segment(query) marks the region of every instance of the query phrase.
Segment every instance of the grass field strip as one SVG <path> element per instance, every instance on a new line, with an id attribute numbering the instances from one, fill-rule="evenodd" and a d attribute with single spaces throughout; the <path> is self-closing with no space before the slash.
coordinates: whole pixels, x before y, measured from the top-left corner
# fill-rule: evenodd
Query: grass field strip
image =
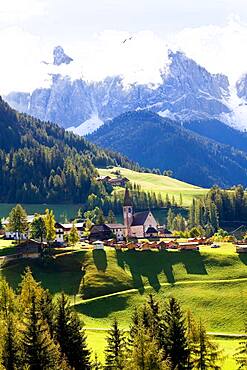
<path id="1" fill-rule="evenodd" d="M 214 280 L 205 280 L 185 281 L 179 281 L 172 283 L 160 283 L 160 286 L 168 286 L 172 287 L 178 285 L 183 285 L 204 284 L 214 284 L 227 283 L 242 282 L 246 281 L 247 283 L 247 277 L 245 278 L 224 279 Z M 75 305 L 80 304 L 85 304 L 94 301 L 105 299 L 109 297 L 113 297 L 115 296 L 129 294 L 138 292 L 140 291 L 136 288 L 132 288 L 132 289 L 120 291 L 119 292 L 111 293 L 107 295 L 100 296 L 88 299 L 83 300 L 79 300 L 81 301 L 75 303 Z M 153 287 L 149 285 L 142 287 L 146 290 L 153 289 Z"/>

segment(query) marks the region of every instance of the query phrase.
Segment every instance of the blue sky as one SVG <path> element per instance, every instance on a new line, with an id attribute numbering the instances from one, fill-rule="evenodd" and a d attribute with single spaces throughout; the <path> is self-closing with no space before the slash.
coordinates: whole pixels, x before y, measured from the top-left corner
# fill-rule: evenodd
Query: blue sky
<path id="1" fill-rule="evenodd" d="M 137 76 L 142 81 L 158 82 L 160 69 L 165 64 L 167 47 L 180 49 L 211 71 L 226 73 L 234 80 L 247 69 L 247 55 L 245 50 L 247 43 L 247 7 L 246 0 L 143 0 L 8 0 L 0 5 L 0 36 L 1 50 L 0 71 L 0 93 L 12 90 L 23 90 L 28 91 L 38 86 L 49 84 L 48 71 L 40 62 L 50 60 L 52 48 L 60 43 L 76 61 L 69 72 L 72 76 L 82 76 L 89 79 L 99 79 L 108 74 L 124 73 L 131 82 Z M 120 43 L 128 35 L 134 36 L 132 43 L 128 44 L 124 50 Z"/>

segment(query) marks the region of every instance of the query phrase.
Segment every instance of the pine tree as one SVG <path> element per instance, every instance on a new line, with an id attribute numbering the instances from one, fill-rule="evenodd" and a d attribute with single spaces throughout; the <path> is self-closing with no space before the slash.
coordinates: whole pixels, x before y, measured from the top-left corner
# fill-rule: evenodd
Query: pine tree
<path id="1" fill-rule="evenodd" d="M 23 310 L 24 310 L 29 306 L 31 301 L 31 297 L 35 296 L 35 299 L 39 302 L 43 293 L 43 289 L 40 284 L 34 280 L 30 267 L 27 267 L 24 272 L 21 283 L 20 284 L 20 302 Z"/>
<path id="2" fill-rule="evenodd" d="M 135 307 L 131 318 L 131 322 L 129 334 L 129 338 L 128 342 L 131 346 L 133 344 L 134 338 L 137 331 L 138 326 L 140 321 L 139 314 L 137 308 Z"/>
<path id="3" fill-rule="evenodd" d="M 149 315 L 149 329 L 150 333 L 154 339 L 156 339 L 161 349 L 164 346 L 165 340 L 161 319 L 161 314 L 158 302 L 154 300 L 152 293 L 151 295 L 150 293 L 148 301 Z"/>
<path id="4" fill-rule="evenodd" d="M 6 278 L 1 277 L 0 284 L 0 309 L 2 316 L 6 319 L 9 313 L 14 313 L 17 307 L 16 306 L 16 298 L 15 294 L 13 290 L 9 285 L 5 279 Z"/>
<path id="5" fill-rule="evenodd" d="M 54 306 L 51 293 L 47 290 L 43 290 L 41 296 L 40 300 L 39 305 L 43 320 L 47 323 L 51 337 L 53 338 L 54 334 Z"/>
<path id="6" fill-rule="evenodd" d="M 112 328 L 109 330 L 107 340 L 107 345 L 105 351 L 105 369 L 108 370 L 120 370 L 124 369 L 124 361 L 126 353 L 126 342 L 124 334 L 119 328 L 117 320 L 115 319 L 113 323 Z"/>
<path id="7" fill-rule="evenodd" d="M 46 227 L 44 219 L 44 217 L 40 215 L 36 215 L 31 225 L 31 237 L 35 239 L 39 239 L 41 243 L 42 244 L 46 236 Z"/>
<path id="8" fill-rule="evenodd" d="M 171 298 L 167 304 L 164 316 L 164 323 L 165 343 L 164 350 L 170 362 L 172 370 L 183 370 L 188 368 L 189 352 L 187 336 L 187 332 L 185 323 L 185 319 L 178 303 L 174 298 Z"/>
<path id="9" fill-rule="evenodd" d="M 189 214 L 189 227 L 191 228 L 195 226 L 196 226 L 195 221 L 195 214 L 196 202 L 194 198 L 193 199 L 190 209 Z"/>
<path id="10" fill-rule="evenodd" d="M 75 246 L 76 244 L 77 243 L 78 243 L 80 239 L 78 231 L 74 223 L 73 222 L 72 227 L 70 231 L 68 239 L 69 243 L 71 246 Z"/>
<path id="11" fill-rule="evenodd" d="M 210 203 L 209 214 L 210 222 L 212 226 L 215 229 L 213 230 L 217 230 L 219 227 L 219 220 L 217 208 L 215 204 L 214 203 Z"/>
<path id="12" fill-rule="evenodd" d="M 21 235 L 26 233 L 28 229 L 27 215 L 25 209 L 19 204 L 17 204 L 15 208 L 12 209 L 8 217 L 9 225 L 8 223 L 8 228 L 10 231 L 17 232 L 18 237 L 18 241 L 20 244 L 21 236 Z"/>
<path id="13" fill-rule="evenodd" d="M 2 343 L 3 348 L 2 363 L 5 369 L 8 370 L 15 370 L 19 368 L 20 368 L 21 362 L 21 355 L 19 341 L 19 334 L 17 331 L 16 327 L 16 323 L 14 322 L 14 318 L 12 314 L 8 314 L 5 324 L 5 332 L 2 339 L 3 341 L 3 345 Z"/>
<path id="14" fill-rule="evenodd" d="M 97 353 L 96 355 L 95 353 L 94 359 L 92 363 L 91 370 L 103 370 L 103 367 L 101 363 L 98 359 Z"/>
<path id="15" fill-rule="evenodd" d="M 92 226 L 93 225 L 91 220 L 90 219 L 86 219 L 84 230 L 84 231 L 83 235 L 85 236 L 89 236 L 90 232 L 90 230 Z"/>
<path id="16" fill-rule="evenodd" d="M 61 359 L 58 346 L 54 343 L 50 336 L 48 325 L 42 320 L 42 316 L 38 306 L 35 294 L 32 294 L 31 298 L 30 307 L 25 314 L 25 322 L 24 320 L 25 329 L 23 333 L 22 344 L 23 342 L 24 359 L 25 363 L 30 370 L 56 370 L 60 368 Z"/>
<path id="17" fill-rule="evenodd" d="M 54 239 L 55 241 L 56 236 L 55 219 L 54 215 L 52 210 L 48 211 L 50 210 L 46 209 L 44 218 L 46 230 L 46 238 L 48 243 L 51 243 Z"/>
<path id="18" fill-rule="evenodd" d="M 221 370 L 220 361 L 220 352 L 217 345 L 209 340 L 208 335 L 207 337 L 206 331 L 200 319 L 197 331 L 197 339 L 192 349 L 192 353 L 193 369 L 198 370 L 205 370 L 209 369 L 216 370 Z"/>
<path id="19" fill-rule="evenodd" d="M 71 309 L 68 299 L 63 292 L 58 300 L 56 312 L 55 327 L 55 332 L 56 338 L 60 345 L 62 353 L 67 357 L 69 365 L 76 370 L 83 370 L 90 369 L 90 351 L 87 349 L 85 333 L 83 329 L 77 314 Z"/>
<path id="20" fill-rule="evenodd" d="M 169 208 L 167 216 L 166 226 L 170 231 L 172 228 L 173 224 L 173 220 L 175 216 L 172 210 L 170 209 Z"/>
<path id="21" fill-rule="evenodd" d="M 239 348 L 238 348 L 236 353 L 235 353 L 234 357 L 238 365 L 238 370 L 243 370 L 247 368 L 247 336 L 246 336 L 240 341 L 239 346 Z M 245 334 L 247 334 L 247 326 L 246 324 L 245 330 Z"/>
<path id="22" fill-rule="evenodd" d="M 159 347 L 158 342 L 152 337 L 147 329 L 142 326 L 144 325 L 138 325 L 134 338 L 133 346 L 132 346 L 130 354 L 128 358 L 126 369 L 137 370 L 166 370 L 170 369 L 168 361 L 164 359 L 164 355 L 163 351 Z"/>
<path id="23" fill-rule="evenodd" d="M 116 218 L 114 212 L 111 210 L 110 209 L 107 217 L 107 222 L 111 224 L 117 223 L 116 222 Z"/>
<path id="24" fill-rule="evenodd" d="M 102 209 L 100 209 L 99 208 L 98 213 L 96 220 L 96 223 L 100 224 L 104 224 L 105 223 L 105 219 Z"/>

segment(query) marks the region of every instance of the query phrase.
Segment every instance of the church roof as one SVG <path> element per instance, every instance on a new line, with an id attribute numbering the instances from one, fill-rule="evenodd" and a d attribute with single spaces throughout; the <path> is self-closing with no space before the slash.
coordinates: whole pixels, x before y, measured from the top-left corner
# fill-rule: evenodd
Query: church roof
<path id="1" fill-rule="evenodd" d="M 149 212 L 150 211 L 145 211 L 143 212 L 139 212 L 134 214 L 133 217 L 133 221 L 131 225 L 132 226 L 136 226 L 143 225 L 145 222 L 148 216 Z"/>
<path id="2" fill-rule="evenodd" d="M 133 206 L 132 200 L 130 194 L 130 193 L 128 188 L 125 189 L 124 204 L 122 205 L 127 206 Z"/>
<path id="3" fill-rule="evenodd" d="M 106 226 L 107 226 L 111 229 L 122 229 L 126 228 L 126 226 L 122 224 L 118 223 L 113 224 L 107 223 Z"/>

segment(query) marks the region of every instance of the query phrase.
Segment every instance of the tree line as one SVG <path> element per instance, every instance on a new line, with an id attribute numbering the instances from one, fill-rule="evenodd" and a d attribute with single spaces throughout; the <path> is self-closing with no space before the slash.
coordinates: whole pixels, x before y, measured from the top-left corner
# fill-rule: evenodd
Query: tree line
<path id="1" fill-rule="evenodd" d="M 134 209 L 137 210 L 149 209 L 170 208 L 183 208 L 183 198 L 182 194 L 179 194 L 179 201 L 176 200 L 174 196 L 170 197 L 167 193 L 163 198 L 161 193 L 157 193 L 152 191 L 147 191 L 143 190 L 139 184 L 133 183 L 128 183 L 128 187 L 130 191 Z M 87 211 L 93 211 L 97 208 L 101 210 L 106 218 L 110 211 L 117 215 L 122 214 L 122 209 L 124 201 L 124 192 L 115 191 L 111 191 L 104 195 L 105 196 L 100 197 L 93 193 L 89 195 L 85 204 L 81 209 L 81 214 Z"/>
<path id="2" fill-rule="evenodd" d="M 120 154 L 101 149 L 82 138 L 71 133 L 50 122 L 44 122 L 24 114 L 20 114 L 9 107 L 0 97 L 0 128 L 1 132 L 0 143 L 0 201 L 12 203 L 49 203 L 56 202 L 84 203 L 89 194 L 93 193 L 102 197 L 106 192 L 104 185 L 95 181 L 98 175 L 96 167 L 114 166 L 118 165 L 140 171 L 140 167 Z"/>
<path id="3" fill-rule="evenodd" d="M 221 222 L 226 221 L 235 222 L 233 221 L 246 222 L 247 216 L 247 195 L 244 189 L 241 185 L 238 185 L 229 190 L 223 190 L 216 186 L 215 186 L 203 197 L 198 199 L 194 199 L 190 208 L 189 223 L 192 227 L 199 227 L 203 229 L 208 233 L 215 232 L 219 229 Z"/>

